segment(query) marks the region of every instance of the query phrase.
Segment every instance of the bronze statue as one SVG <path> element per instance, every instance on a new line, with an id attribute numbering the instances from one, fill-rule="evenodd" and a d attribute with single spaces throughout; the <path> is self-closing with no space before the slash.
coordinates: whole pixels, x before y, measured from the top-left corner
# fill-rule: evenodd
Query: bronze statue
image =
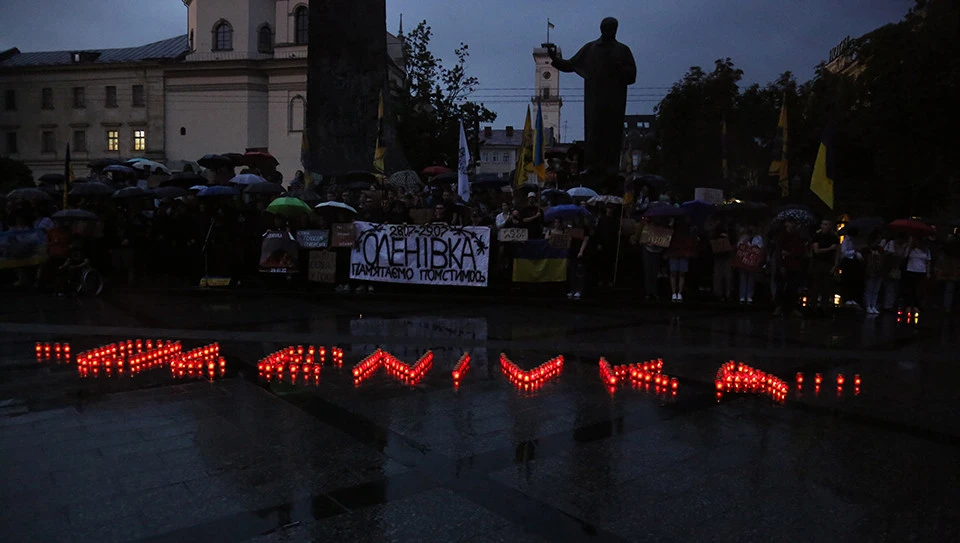
<path id="1" fill-rule="evenodd" d="M 615 40 L 619 21 L 609 16 L 601 22 L 601 38 L 583 46 L 571 59 L 563 59 L 557 56 L 556 45 L 546 44 L 553 66 L 563 72 L 574 72 L 584 78 L 585 92 L 584 112 L 585 142 L 585 165 L 588 172 L 608 174 L 617 174 L 622 150 L 623 126 L 627 95 L 627 87 L 636 82 L 636 65 L 631 50 L 627 46 Z"/>

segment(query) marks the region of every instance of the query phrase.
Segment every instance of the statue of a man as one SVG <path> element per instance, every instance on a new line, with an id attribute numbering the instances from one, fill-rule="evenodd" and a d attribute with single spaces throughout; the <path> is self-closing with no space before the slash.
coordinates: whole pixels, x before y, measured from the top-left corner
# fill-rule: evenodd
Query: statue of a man
<path id="1" fill-rule="evenodd" d="M 571 59 L 563 59 L 557 56 L 556 46 L 547 44 L 552 65 L 562 72 L 574 72 L 584 78 L 585 88 L 584 116 L 585 126 L 585 165 L 588 171 L 607 174 L 616 174 L 619 170 L 627 95 L 627 87 L 636 82 L 636 63 L 629 47 L 615 40 L 619 21 L 609 16 L 601 22 L 601 38 L 583 46 Z"/>

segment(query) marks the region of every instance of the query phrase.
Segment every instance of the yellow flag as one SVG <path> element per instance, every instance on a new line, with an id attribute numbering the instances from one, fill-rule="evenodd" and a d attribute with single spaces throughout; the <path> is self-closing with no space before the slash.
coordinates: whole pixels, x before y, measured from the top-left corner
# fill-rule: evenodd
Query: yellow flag
<path id="1" fill-rule="evenodd" d="M 518 187 L 527 182 L 530 173 L 534 172 L 533 155 L 533 129 L 531 119 L 531 112 L 528 104 L 522 139 L 522 143 L 518 153 L 514 186 Z"/>
<path id="2" fill-rule="evenodd" d="M 834 182 L 830 173 L 831 168 L 828 163 L 832 161 L 828 141 L 822 141 L 819 147 L 818 153 L 811 181 L 810 188 L 830 209 L 834 209 Z"/>
<path id="3" fill-rule="evenodd" d="M 787 107 L 785 96 L 784 96 L 777 128 L 777 138 L 774 151 L 774 159 L 771 163 L 769 170 L 769 175 L 778 177 L 780 187 L 783 197 L 789 196 L 788 163 L 787 155 L 788 147 L 788 140 Z"/>

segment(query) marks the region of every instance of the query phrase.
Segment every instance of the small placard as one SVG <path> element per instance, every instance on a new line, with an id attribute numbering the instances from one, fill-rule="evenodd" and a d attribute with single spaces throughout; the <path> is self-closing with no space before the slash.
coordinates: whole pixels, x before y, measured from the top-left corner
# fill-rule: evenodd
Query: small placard
<path id="1" fill-rule="evenodd" d="M 297 232 L 297 241 L 302 249 L 316 249 L 328 247 L 330 234 L 329 230 L 301 230 Z"/>
<path id="2" fill-rule="evenodd" d="M 311 251 L 309 257 L 308 280 L 313 282 L 326 283 L 331 284 L 335 282 L 336 262 L 336 252 L 322 250 L 324 251 Z"/>
<path id="3" fill-rule="evenodd" d="M 571 244 L 571 237 L 569 233 L 555 233 L 551 234 L 548 241 L 551 248 L 560 249 L 569 249 Z"/>
<path id="4" fill-rule="evenodd" d="M 669 248 L 674 231 L 670 228 L 653 225 L 647 225 L 643 230 L 640 237 L 640 244 L 664 248 Z"/>
<path id="5" fill-rule="evenodd" d="M 528 241 L 529 233 L 527 229 L 523 228 L 501 228 L 498 233 L 498 240 L 501 242 L 523 242 Z"/>
<path id="6" fill-rule="evenodd" d="M 333 225 L 331 240 L 329 246 L 335 248 L 352 248 L 354 245 L 356 237 L 354 226 L 352 223 L 339 223 Z"/>

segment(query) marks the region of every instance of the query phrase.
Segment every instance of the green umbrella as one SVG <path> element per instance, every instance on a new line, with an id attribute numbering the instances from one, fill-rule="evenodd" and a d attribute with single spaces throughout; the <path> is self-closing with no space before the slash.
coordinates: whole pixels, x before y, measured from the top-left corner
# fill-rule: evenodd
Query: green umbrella
<path id="1" fill-rule="evenodd" d="M 276 199 L 267 207 L 266 211 L 275 214 L 284 216 L 288 218 L 295 218 L 309 213 L 312 211 L 311 207 L 301 200 L 297 198 L 289 197 L 282 197 Z"/>

